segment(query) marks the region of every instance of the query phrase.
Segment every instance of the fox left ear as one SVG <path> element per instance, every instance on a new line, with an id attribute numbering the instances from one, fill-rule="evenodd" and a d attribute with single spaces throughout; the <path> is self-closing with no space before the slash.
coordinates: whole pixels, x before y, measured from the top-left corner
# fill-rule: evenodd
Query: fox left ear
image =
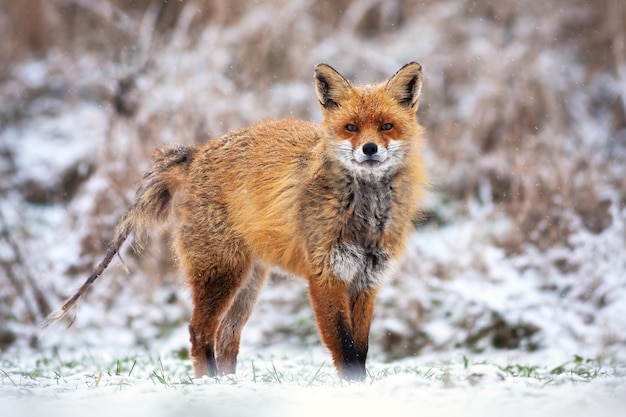
<path id="1" fill-rule="evenodd" d="M 323 109 L 330 109 L 339 106 L 342 101 L 347 98 L 351 89 L 351 85 L 342 75 L 329 65 L 325 64 L 318 64 L 315 68 L 315 81 L 316 89 L 319 101 Z"/>
<path id="2" fill-rule="evenodd" d="M 385 87 L 386 92 L 398 101 L 402 105 L 417 111 L 419 104 L 419 99 L 422 82 L 422 66 L 416 62 L 410 62 L 397 71 L 395 75 L 390 78 Z"/>

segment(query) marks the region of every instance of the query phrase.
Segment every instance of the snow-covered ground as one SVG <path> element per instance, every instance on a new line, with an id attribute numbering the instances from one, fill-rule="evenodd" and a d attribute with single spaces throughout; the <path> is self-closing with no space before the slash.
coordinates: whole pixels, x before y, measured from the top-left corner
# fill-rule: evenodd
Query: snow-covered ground
<path id="1" fill-rule="evenodd" d="M 154 357 L 142 354 L 122 359 L 114 355 L 99 354 L 61 359 L 18 360 L 18 367 L 2 360 L 0 399 L 3 415 L 22 416 L 76 416 L 88 414 L 94 416 L 126 415 L 145 416 L 211 415 L 260 416 L 268 415 L 301 416 L 353 414 L 367 416 L 379 415 L 490 416 L 552 416 L 561 413 L 571 416 L 622 416 L 626 400 L 626 368 L 607 366 L 583 362 L 566 364 L 560 369 L 551 369 L 541 366 L 473 363 L 464 357 L 445 360 L 407 359 L 388 364 L 370 363 L 370 377 L 364 383 L 347 383 L 338 381 L 319 348 L 305 352 L 261 355 L 248 354 L 240 361 L 238 374 L 232 377 L 193 379 L 189 377 L 189 366 L 179 359 L 171 357 Z"/>

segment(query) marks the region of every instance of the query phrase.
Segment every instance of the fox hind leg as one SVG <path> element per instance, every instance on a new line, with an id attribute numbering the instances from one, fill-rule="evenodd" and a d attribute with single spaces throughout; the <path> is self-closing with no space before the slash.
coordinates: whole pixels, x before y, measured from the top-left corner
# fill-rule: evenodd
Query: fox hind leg
<path id="1" fill-rule="evenodd" d="M 233 302 L 239 289 L 243 284 L 250 268 L 250 259 L 244 255 L 236 257 L 231 255 L 227 260 L 220 260 L 211 267 L 188 271 L 187 275 L 191 286 L 193 305 L 193 311 L 189 326 L 191 347 L 190 352 L 195 376 L 200 377 L 204 375 L 215 376 L 219 373 L 215 355 L 216 341 L 220 323 Z"/>
<path id="2" fill-rule="evenodd" d="M 247 279 L 238 291 L 234 300 L 220 324 L 216 343 L 217 365 L 220 374 L 234 374 L 236 370 L 237 357 L 239 350 L 240 340 L 242 329 L 249 318 L 255 305 L 261 290 L 267 279 L 267 267 L 256 262 L 252 267 Z"/>

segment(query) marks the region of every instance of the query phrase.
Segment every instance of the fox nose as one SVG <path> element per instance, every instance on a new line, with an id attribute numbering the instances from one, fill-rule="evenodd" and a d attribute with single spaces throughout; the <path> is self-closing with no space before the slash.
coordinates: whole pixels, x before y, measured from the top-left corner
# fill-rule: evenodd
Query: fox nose
<path id="1" fill-rule="evenodd" d="M 372 142 L 367 142 L 369 143 L 364 144 L 362 148 L 363 153 L 368 156 L 371 156 L 377 153 L 378 149 L 378 148 L 376 144 Z"/>

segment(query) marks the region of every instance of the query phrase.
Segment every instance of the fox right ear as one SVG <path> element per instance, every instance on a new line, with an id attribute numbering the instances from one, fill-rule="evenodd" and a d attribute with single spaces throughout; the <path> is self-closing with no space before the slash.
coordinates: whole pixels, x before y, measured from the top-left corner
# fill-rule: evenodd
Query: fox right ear
<path id="1" fill-rule="evenodd" d="M 340 102 L 345 98 L 346 98 L 351 89 L 350 83 L 332 67 L 326 64 L 318 64 L 315 68 L 315 82 L 318 99 L 323 109 L 330 109 L 334 107 L 338 107 Z"/>
<path id="2" fill-rule="evenodd" d="M 422 82 L 422 68 L 420 64 L 416 62 L 410 62 L 397 71 L 386 84 L 386 91 L 402 105 L 417 111 Z"/>

